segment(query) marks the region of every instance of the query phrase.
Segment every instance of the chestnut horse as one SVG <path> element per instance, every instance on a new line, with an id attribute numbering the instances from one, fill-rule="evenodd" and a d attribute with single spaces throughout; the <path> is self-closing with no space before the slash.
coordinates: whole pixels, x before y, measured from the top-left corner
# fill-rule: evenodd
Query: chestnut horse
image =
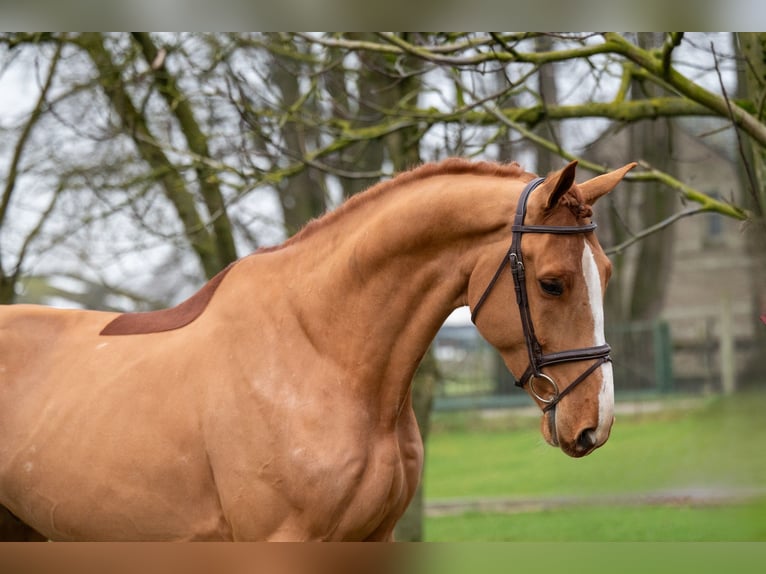
<path id="1" fill-rule="evenodd" d="M 615 187 L 634 164 L 576 185 L 574 162 L 551 174 L 525 200 L 524 239 L 513 224 L 520 195 L 535 176 L 517 166 L 452 159 L 414 169 L 356 196 L 278 247 L 261 250 L 232 264 L 194 296 L 174 309 L 125 315 L 14 304 L 0 308 L 0 506 L 46 538 L 57 540 L 387 540 L 411 499 L 422 470 L 423 448 L 411 404 L 411 381 L 418 364 L 446 317 L 457 307 L 483 305 L 475 320 L 480 334 L 500 352 L 509 369 L 518 376 L 528 368 L 531 356 L 511 273 L 502 272 L 513 235 L 523 253 L 526 309 L 542 352 L 555 357 L 574 349 L 604 348 L 602 297 L 611 267 L 590 225 L 591 204 Z M 542 416 L 543 437 L 572 457 L 584 456 L 607 441 L 613 420 L 612 368 L 602 353 L 595 364 L 589 357 L 546 363 L 525 387 L 541 408 L 551 401 L 543 387 L 555 383 L 564 398 Z M 576 228 L 570 233 L 545 232 L 549 227 Z"/>

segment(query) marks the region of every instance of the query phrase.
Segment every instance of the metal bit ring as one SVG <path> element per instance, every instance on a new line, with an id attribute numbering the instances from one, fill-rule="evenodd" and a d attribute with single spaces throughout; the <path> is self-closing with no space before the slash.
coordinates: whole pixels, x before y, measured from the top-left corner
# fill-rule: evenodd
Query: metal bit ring
<path id="1" fill-rule="evenodd" d="M 551 377 L 543 373 L 531 375 L 528 384 L 529 389 L 532 395 L 544 404 L 549 404 L 556 400 L 559 395 L 559 390 L 557 385 Z M 550 398 L 544 398 L 538 391 L 535 386 L 535 379 L 543 379 L 551 385 L 553 389 L 553 396 Z"/>

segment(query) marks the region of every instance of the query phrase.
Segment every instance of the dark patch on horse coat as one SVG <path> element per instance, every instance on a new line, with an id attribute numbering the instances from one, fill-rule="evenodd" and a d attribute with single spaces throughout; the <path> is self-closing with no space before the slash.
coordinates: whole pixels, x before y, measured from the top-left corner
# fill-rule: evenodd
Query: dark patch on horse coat
<path id="1" fill-rule="evenodd" d="M 234 264 L 230 264 L 216 275 L 197 292 L 188 299 L 173 308 L 147 312 L 125 313 L 118 316 L 105 326 L 99 335 L 129 335 L 155 333 L 178 329 L 191 323 L 203 313 L 223 279 Z"/>

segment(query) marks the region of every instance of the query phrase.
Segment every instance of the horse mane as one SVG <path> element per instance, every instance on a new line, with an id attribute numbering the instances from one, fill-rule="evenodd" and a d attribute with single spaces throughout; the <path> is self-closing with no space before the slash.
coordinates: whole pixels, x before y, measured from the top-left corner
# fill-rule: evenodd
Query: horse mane
<path id="1" fill-rule="evenodd" d="M 435 176 L 468 174 L 508 178 L 517 178 L 530 182 L 534 175 L 524 171 L 518 163 L 514 162 L 506 164 L 483 161 L 475 162 L 460 158 L 450 158 L 437 163 L 428 163 L 402 173 L 391 179 L 375 184 L 366 191 L 351 197 L 336 209 L 310 222 L 298 233 L 281 244 L 256 250 L 256 254 L 277 251 L 304 240 L 342 217 L 398 187 Z M 106 336 L 156 333 L 178 329 L 189 324 L 203 313 L 225 276 L 237 262 L 234 262 L 211 279 L 196 293 L 175 307 L 147 312 L 125 313 L 118 316 L 105 326 L 99 334 Z M 579 190 L 574 187 L 560 199 L 560 203 L 569 208 L 578 218 L 589 217 L 593 211 L 584 202 Z"/>
<path id="2" fill-rule="evenodd" d="M 385 194 L 393 189 L 435 176 L 468 174 L 508 178 L 520 178 L 527 181 L 532 179 L 534 175 L 525 171 L 517 162 L 505 163 L 499 163 L 487 161 L 474 162 L 463 158 L 449 158 L 439 162 L 427 163 L 401 173 L 390 179 L 375 184 L 363 192 L 354 195 L 349 198 L 337 208 L 309 222 L 297 233 L 282 243 L 274 246 L 260 248 L 256 253 L 265 253 L 280 250 L 303 240 L 331 224 L 349 212 L 353 211 Z"/>
<path id="3" fill-rule="evenodd" d="M 129 335 L 155 333 L 178 329 L 189 324 L 201 315 L 206 308 L 223 279 L 237 262 L 233 262 L 208 281 L 200 290 L 184 301 L 172 308 L 143 312 L 122 313 L 112 320 L 98 334 L 104 336 Z"/>

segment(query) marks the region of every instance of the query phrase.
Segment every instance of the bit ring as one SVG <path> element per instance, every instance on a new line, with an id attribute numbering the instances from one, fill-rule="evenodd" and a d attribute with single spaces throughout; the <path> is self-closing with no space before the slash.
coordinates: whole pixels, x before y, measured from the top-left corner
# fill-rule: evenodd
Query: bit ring
<path id="1" fill-rule="evenodd" d="M 528 387 L 532 395 L 544 404 L 549 404 L 555 401 L 559 395 L 559 390 L 557 385 L 551 377 L 543 373 L 531 374 L 528 384 Z M 550 398 L 546 398 L 539 393 L 535 386 L 535 380 L 542 379 L 548 382 L 553 387 L 553 396 Z"/>

